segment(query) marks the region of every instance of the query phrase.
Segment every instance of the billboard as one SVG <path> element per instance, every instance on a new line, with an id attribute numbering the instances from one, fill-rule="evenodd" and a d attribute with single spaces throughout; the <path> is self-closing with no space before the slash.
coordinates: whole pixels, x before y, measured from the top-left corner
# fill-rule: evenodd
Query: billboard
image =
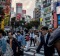
<path id="1" fill-rule="evenodd" d="M 22 10 L 22 14 L 26 14 L 26 10 Z"/>
<path id="2" fill-rule="evenodd" d="M 53 14 L 53 22 L 54 28 L 57 28 L 58 24 L 57 23 L 57 15 L 55 11 Z"/>
<path id="3" fill-rule="evenodd" d="M 16 20 L 20 20 L 22 17 L 22 3 L 16 3 Z"/>

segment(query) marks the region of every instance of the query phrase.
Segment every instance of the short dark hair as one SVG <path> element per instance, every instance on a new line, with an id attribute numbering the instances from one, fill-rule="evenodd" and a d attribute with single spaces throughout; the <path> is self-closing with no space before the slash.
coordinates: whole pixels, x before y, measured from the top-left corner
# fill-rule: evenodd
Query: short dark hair
<path id="1" fill-rule="evenodd" d="M 4 30 L 0 29 L 0 33 L 3 35 L 5 35 L 5 34 Z"/>
<path id="2" fill-rule="evenodd" d="M 7 32 L 12 34 L 10 35 L 13 35 L 13 32 L 11 31 Z"/>
<path id="3" fill-rule="evenodd" d="M 43 30 L 48 30 L 48 27 L 46 26 L 44 26 L 40 29 Z"/>
<path id="4" fill-rule="evenodd" d="M 17 31 L 17 33 L 22 33 L 19 31 Z"/>

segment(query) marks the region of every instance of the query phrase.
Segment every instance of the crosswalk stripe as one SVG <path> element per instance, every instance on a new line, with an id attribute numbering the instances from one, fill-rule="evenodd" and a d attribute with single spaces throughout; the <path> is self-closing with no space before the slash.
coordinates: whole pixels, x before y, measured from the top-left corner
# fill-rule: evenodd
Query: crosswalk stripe
<path id="1" fill-rule="evenodd" d="M 29 55 L 33 56 L 35 51 L 36 51 L 35 48 L 36 47 L 30 47 L 30 51 L 27 52 L 25 51 L 24 50 L 24 54 L 29 56 Z M 35 56 L 44 56 L 44 48 L 41 48 L 40 54 L 35 53 Z M 58 54 L 56 50 L 54 56 L 58 56 Z"/>
<path id="2" fill-rule="evenodd" d="M 24 54 L 26 54 L 27 56 L 27 54 L 31 55 L 35 54 L 31 52 L 24 52 Z"/>

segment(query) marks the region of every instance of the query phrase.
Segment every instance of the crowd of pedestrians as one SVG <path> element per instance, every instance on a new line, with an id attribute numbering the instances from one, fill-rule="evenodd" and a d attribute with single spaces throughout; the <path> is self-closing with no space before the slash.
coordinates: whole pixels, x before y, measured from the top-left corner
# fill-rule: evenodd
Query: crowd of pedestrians
<path id="1" fill-rule="evenodd" d="M 29 31 L 28 29 L 26 33 L 26 30 L 13 31 L 13 30 L 8 32 L 6 35 L 4 31 L 0 29 L 0 56 L 3 55 L 1 56 L 24 56 L 24 49 L 27 53 L 30 49 L 28 48 L 31 46 L 35 46 L 36 47 L 35 51 L 36 49 L 36 53 L 40 53 L 41 48 L 43 47 L 44 49 L 44 56 L 54 56 L 55 50 L 56 49 L 59 55 L 60 56 L 60 27 L 56 29 L 49 28 L 49 30 L 47 26 L 43 26 L 40 30 L 34 30 L 30 29 Z M 10 50 L 8 48 L 9 46 Z M 11 53 L 11 54 L 10 55 L 10 53 Z M 7 55 L 7 54 L 8 54 L 9 55 Z"/>

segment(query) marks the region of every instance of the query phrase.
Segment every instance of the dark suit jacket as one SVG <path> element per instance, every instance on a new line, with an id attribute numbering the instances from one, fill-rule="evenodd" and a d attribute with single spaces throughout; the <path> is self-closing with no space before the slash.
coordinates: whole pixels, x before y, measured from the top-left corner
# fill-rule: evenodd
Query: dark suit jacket
<path id="1" fill-rule="evenodd" d="M 49 40 L 50 34 L 48 33 L 46 40 L 46 41 L 45 43 L 44 36 L 39 37 L 41 38 L 40 49 L 42 46 L 43 44 L 44 46 L 44 55 L 47 56 L 52 56 L 52 55 L 54 52 L 54 47 L 53 46 L 49 47 L 47 45 Z"/>
<path id="2" fill-rule="evenodd" d="M 17 47 L 19 47 L 18 42 L 15 38 L 13 38 L 12 43 L 12 48 L 13 52 L 16 52 Z M 8 43 L 10 44 L 10 39 L 8 39 L 7 42 Z"/>

